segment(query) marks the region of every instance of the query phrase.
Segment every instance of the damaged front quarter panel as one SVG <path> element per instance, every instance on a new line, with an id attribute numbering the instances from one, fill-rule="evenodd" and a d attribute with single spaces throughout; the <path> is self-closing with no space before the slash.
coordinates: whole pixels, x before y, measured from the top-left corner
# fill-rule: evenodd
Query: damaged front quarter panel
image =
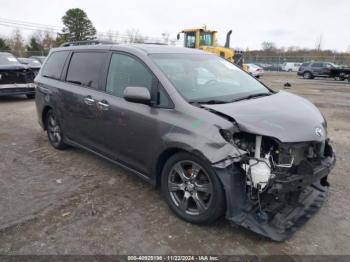
<path id="1" fill-rule="evenodd" d="M 200 112 L 201 116 L 195 119 L 185 114 L 179 115 L 177 119 L 183 123 L 171 125 L 169 132 L 165 132 L 164 137 L 167 147 L 177 147 L 204 157 L 211 163 L 223 186 L 226 197 L 226 218 L 234 224 L 239 225 L 276 241 L 282 241 L 288 238 L 318 210 L 326 199 L 328 190 L 327 176 L 335 163 L 335 155 L 327 139 L 316 139 L 310 142 L 305 141 L 299 142 L 281 141 L 277 138 L 249 133 L 245 129 L 241 130 L 235 119 L 211 108 L 202 108 Z"/>
<path id="2" fill-rule="evenodd" d="M 184 128 L 179 125 L 174 125 L 171 127 L 169 132 L 166 132 L 163 138 L 166 144 L 166 147 L 173 148 L 180 148 L 190 152 L 192 152 L 201 156 L 208 160 L 213 166 L 220 168 L 224 168 L 239 160 L 245 153 L 245 151 L 238 148 L 228 141 L 227 142 L 223 136 L 223 132 L 227 132 L 232 136 L 233 133 L 238 131 L 236 126 L 231 123 L 223 125 L 211 125 L 202 120 L 198 119 L 191 122 L 186 119 L 186 116 L 182 116 L 184 121 L 188 121 L 188 128 Z M 195 122 L 197 124 L 191 124 Z"/>

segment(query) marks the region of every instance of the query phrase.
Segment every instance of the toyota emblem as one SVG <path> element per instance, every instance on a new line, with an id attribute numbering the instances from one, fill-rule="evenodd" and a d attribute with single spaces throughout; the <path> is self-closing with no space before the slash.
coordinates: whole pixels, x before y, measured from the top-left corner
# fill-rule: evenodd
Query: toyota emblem
<path id="1" fill-rule="evenodd" d="M 322 137 L 323 136 L 323 132 L 321 128 L 320 127 L 316 127 L 318 128 L 315 128 L 315 133 L 318 137 Z"/>

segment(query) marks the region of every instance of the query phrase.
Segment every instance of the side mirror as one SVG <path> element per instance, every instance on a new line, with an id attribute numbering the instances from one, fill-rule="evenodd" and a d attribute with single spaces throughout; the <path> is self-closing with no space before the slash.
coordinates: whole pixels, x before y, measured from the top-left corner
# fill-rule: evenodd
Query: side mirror
<path id="1" fill-rule="evenodd" d="M 180 40 L 180 33 L 178 33 L 177 36 L 177 40 Z"/>
<path id="2" fill-rule="evenodd" d="M 131 87 L 126 87 L 124 91 L 124 96 L 123 94 L 124 99 L 130 102 L 138 103 L 143 104 L 150 105 L 151 101 L 151 97 L 150 93 L 148 89 L 144 87 L 133 87 L 129 86 Z"/>

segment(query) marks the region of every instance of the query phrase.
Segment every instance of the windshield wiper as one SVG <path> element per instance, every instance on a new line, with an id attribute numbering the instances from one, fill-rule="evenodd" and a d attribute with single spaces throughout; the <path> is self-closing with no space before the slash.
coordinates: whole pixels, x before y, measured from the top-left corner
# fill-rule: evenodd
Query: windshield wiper
<path id="1" fill-rule="evenodd" d="M 271 95 L 271 93 L 255 93 L 257 94 L 253 94 L 246 96 L 242 97 L 232 100 L 232 102 L 234 102 L 244 100 L 248 100 L 253 98 L 267 96 Z"/>
<path id="2" fill-rule="evenodd" d="M 188 103 L 193 104 L 220 104 L 229 103 L 229 101 L 217 100 L 209 100 L 205 101 L 191 101 Z"/>

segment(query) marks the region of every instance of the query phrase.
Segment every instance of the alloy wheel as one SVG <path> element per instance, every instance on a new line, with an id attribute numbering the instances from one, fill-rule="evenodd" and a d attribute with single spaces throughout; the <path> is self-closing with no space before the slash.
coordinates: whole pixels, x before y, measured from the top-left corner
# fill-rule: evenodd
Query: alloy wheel
<path id="1" fill-rule="evenodd" d="M 213 185 L 207 172 L 198 164 L 192 161 L 180 161 L 175 164 L 172 168 L 168 177 L 168 188 L 171 199 L 176 206 L 183 212 L 190 215 L 200 215 L 204 213 L 209 207 L 212 199 L 213 193 Z"/>
<path id="2" fill-rule="evenodd" d="M 50 141 L 53 143 L 59 145 L 62 139 L 62 137 L 61 130 L 57 120 L 54 114 L 50 114 L 48 117 L 48 124 L 47 128 Z"/>

